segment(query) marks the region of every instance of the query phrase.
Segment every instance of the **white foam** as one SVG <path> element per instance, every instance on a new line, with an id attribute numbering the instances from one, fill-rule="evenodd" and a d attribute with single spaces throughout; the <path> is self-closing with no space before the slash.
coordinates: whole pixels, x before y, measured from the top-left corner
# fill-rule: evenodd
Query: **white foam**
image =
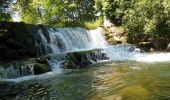
<path id="1" fill-rule="evenodd" d="M 138 53 L 140 54 L 136 54 L 131 58 L 128 59 L 133 60 L 141 62 L 165 62 L 170 61 L 170 53 L 149 53 L 151 54 L 147 53 Z"/>
<path id="2" fill-rule="evenodd" d="M 59 74 L 61 74 L 56 71 L 51 71 L 53 72 L 49 72 L 39 75 L 32 75 L 24 76 L 16 78 L 10 79 L 1 79 L 1 81 L 5 81 L 19 83 L 25 81 L 31 80 L 35 80 L 46 79 L 53 77 L 54 77 Z"/>

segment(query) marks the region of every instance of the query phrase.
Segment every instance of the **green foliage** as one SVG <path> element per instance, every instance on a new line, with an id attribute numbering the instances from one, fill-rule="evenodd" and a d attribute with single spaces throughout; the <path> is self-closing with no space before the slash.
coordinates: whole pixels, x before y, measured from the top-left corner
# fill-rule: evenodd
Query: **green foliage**
<path id="1" fill-rule="evenodd" d="M 7 11 L 5 10 L 8 9 L 9 9 L 9 3 L 6 2 L 12 2 L 8 0 L 0 0 L 0 21 L 8 21 L 12 20 L 11 17 L 10 13 Z"/>
<path id="2" fill-rule="evenodd" d="M 100 16 L 99 18 L 94 21 L 95 20 L 91 21 L 88 21 L 84 22 L 84 27 L 88 29 L 95 29 L 101 25 L 102 25 L 102 18 Z"/>
<path id="3" fill-rule="evenodd" d="M 14 6 L 21 10 L 22 21 L 28 23 L 40 23 L 48 25 L 57 26 L 67 26 L 71 24 L 72 23 L 76 23 L 76 25 L 83 24 L 84 20 L 85 21 L 91 20 L 95 18 L 94 7 L 93 8 L 94 2 L 95 1 L 87 0 L 49 0 L 21 0 Z"/>
<path id="4" fill-rule="evenodd" d="M 0 21 L 7 21 L 11 20 L 11 18 L 10 14 L 6 13 L 0 13 Z"/>
<path id="5" fill-rule="evenodd" d="M 121 24 L 126 30 L 130 35 L 132 39 L 131 40 L 136 39 L 136 38 L 140 40 L 141 39 L 137 37 L 141 37 L 141 35 L 150 35 L 159 36 L 170 37 L 170 1 L 168 0 L 95 0 L 96 2 L 96 6 L 98 9 L 102 9 L 103 13 L 116 24 L 120 25 Z"/>

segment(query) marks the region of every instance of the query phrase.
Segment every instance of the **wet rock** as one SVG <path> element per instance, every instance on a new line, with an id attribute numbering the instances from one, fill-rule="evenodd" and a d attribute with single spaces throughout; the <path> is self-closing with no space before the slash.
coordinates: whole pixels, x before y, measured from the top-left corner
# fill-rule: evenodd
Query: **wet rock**
<path id="1" fill-rule="evenodd" d="M 9 60 L 13 60 L 22 59 L 26 57 L 33 57 L 37 56 L 37 50 L 35 45 L 35 41 L 34 34 L 37 34 L 37 30 L 38 30 L 36 25 L 26 24 L 22 22 L 10 22 L 2 21 L 4 22 L 0 22 L 0 49 L 1 53 L 0 54 L 0 58 L 4 58 L 2 59 L 0 59 L 1 61 L 5 60 L 5 61 Z M 17 57 L 13 57 L 16 56 L 17 54 Z M 4 57 L 5 56 L 7 57 Z"/>
<path id="2" fill-rule="evenodd" d="M 76 64 L 75 63 L 75 62 L 71 60 L 67 60 L 62 62 L 60 67 L 64 69 L 71 69 L 80 68 L 80 66 Z"/>
<path id="3" fill-rule="evenodd" d="M 170 52 L 170 43 L 169 43 L 166 49 L 167 52 Z"/>
<path id="4" fill-rule="evenodd" d="M 0 58 L 1 56 L 0 60 L 6 61 L 16 59 L 18 59 L 19 55 L 18 54 L 15 50 L 7 49 L 7 51 L 1 52 L 0 53 Z"/>
<path id="5" fill-rule="evenodd" d="M 48 59 L 44 57 L 38 57 L 40 58 L 36 58 L 36 62 L 42 64 L 48 64 Z"/>
<path id="6" fill-rule="evenodd" d="M 74 68 L 72 69 L 77 68 L 83 68 L 98 61 L 99 60 L 104 60 L 108 59 L 107 55 L 104 53 L 103 53 L 101 49 L 93 49 L 95 50 L 80 51 L 73 52 L 67 53 L 66 54 L 67 58 L 66 56 L 66 61 L 63 62 L 61 67 L 64 68 L 70 68 L 68 69 L 72 68 L 70 69 Z"/>
<path id="7" fill-rule="evenodd" d="M 11 36 L 11 34 L 7 32 L 0 32 L 0 37 L 1 41 L 4 40 L 6 40 L 10 38 Z"/>
<path id="8" fill-rule="evenodd" d="M 34 66 L 34 74 L 36 75 L 41 74 L 52 71 L 51 66 L 49 64 L 45 64 L 35 63 Z"/>
<path id="9" fill-rule="evenodd" d="M 90 57 L 90 53 L 92 52 L 88 51 L 79 51 L 81 52 L 76 52 L 68 53 L 67 56 L 68 60 L 71 60 L 76 64 L 80 66 L 86 66 L 93 63 L 91 61 L 92 59 Z"/>
<path id="10" fill-rule="evenodd" d="M 23 48 L 22 44 L 12 39 L 8 39 L 6 42 L 6 43 L 8 47 L 13 49 L 18 50 Z"/>

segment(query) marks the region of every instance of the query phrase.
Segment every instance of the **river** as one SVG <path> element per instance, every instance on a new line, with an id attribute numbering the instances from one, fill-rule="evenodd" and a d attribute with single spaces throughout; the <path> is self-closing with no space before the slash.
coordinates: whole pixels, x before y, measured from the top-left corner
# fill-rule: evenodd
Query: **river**
<path id="1" fill-rule="evenodd" d="M 11 82 L 0 82 L 0 96 L 2 100 L 169 100 L 170 98 L 170 63 L 168 62 L 147 63 L 143 63 L 134 61 L 118 61 L 116 62 L 108 62 L 96 64 L 92 65 L 87 68 L 74 70 L 62 70 L 62 73 L 48 73 L 39 76 L 35 76 L 28 80 L 23 81 L 24 79 L 19 78 L 14 80 Z M 27 79 L 30 77 L 24 77 Z"/>

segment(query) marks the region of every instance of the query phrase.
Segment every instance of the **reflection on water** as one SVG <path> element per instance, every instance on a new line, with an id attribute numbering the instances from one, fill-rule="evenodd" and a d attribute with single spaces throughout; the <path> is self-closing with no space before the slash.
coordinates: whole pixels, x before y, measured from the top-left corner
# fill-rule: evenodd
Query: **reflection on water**
<path id="1" fill-rule="evenodd" d="M 170 100 L 170 63 L 149 63 L 127 62 L 115 62 L 113 63 L 97 64 L 85 69 L 75 70 L 67 72 L 60 74 L 56 74 L 55 76 L 44 79 L 35 79 L 37 78 L 31 80 L 18 83 L 0 82 L 0 96 L 2 100 Z"/>

